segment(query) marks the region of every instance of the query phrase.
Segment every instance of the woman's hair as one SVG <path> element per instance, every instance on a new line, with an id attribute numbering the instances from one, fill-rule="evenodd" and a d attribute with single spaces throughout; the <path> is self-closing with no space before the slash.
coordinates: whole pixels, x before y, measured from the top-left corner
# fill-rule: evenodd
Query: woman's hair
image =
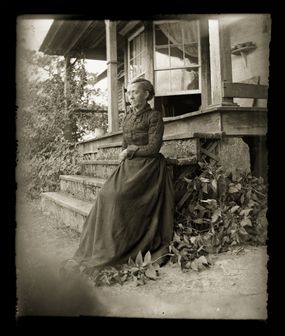
<path id="1" fill-rule="evenodd" d="M 149 94 L 147 98 L 147 101 L 151 100 L 154 97 L 155 93 L 154 88 L 150 81 L 143 78 L 138 78 L 130 82 L 132 83 L 130 84 L 139 83 L 143 86 L 144 90 L 149 92 Z"/>

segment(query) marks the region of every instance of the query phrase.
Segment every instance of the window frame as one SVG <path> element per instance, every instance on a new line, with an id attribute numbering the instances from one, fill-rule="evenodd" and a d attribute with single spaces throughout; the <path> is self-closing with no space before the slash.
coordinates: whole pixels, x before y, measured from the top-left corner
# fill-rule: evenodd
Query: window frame
<path id="1" fill-rule="evenodd" d="M 171 96 L 175 95 L 194 94 L 201 94 L 201 73 L 202 75 L 201 68 L 201 45 L 200 24 L 200 20 L 155 20 L 152 27 L 153 41 L 153 63 L 154 85 L 156 89 L 156 73 L 160 71 L 182 69 L 189 69 L 191 68 L 198 69 L 199 83 L 199 89 L 183 90 L 171 90 L 163 91 L 158 93 L 157 90 L 155 95 L 159 97 L 160 96 Z M 166 68 L 162 68 L 156 69 L 156 58 L 155 54 L 156 50 L 155 27 L 155 26 L 159 24 L 170 23 L 180 23 L 183 22 L 196 22 L 197 30 L 198 55 L 198 61 L 199 61 L 197 65 L 185 66 L 179 66 Z M 184 49 L 184 42 L 183 45 L 183 51 Z M 170 81 L 171 84 L 171 78 Z"/>
<path id="2" fill-rule="evenodd" d="M 142 64 L 144 69 L 143 69 L 144 71 L 138 75 L 131 78 L 131 67 L 130 48 L 130 42 L 134 40 L 136 37 L 142 33 L 143 33 L 144 45 L 144 50 L 140 52 L 141 54 L 144 52 L 146 52 L 146 36 L 144 26 L 142 26 L 131 35 L 128 38 L 128 44 L 127 57 L 128 75 L 128 83 L 129 83 L 133 80 L 134 80 L 143 76 L 145 76 L 146 72 L 146 65 L 144 61 Z M 145 58 L 146 57 L 143 57 L 143 61 Z"/>

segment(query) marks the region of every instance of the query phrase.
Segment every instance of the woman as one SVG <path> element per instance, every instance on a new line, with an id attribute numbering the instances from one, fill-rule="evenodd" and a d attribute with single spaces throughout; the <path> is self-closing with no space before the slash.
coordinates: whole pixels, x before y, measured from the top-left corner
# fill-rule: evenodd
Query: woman
<path id="1" fill-rule="evenodd" d="M 131 105 L 131 112 L 126 114 L 123 125 L 123 150 L 119 155 L 120 164 L 108 179 L 102 188 L 87 218 L 82 231 L 79 247 L 74 256 L 74 260 L 88 268 L 100 269 L 105 266 L 122 264 L 128 261 L 130 256 L 133 260 L 140 251 L 144 255 L 147 251 L 151 251 L 152 261 L 168 253 L 168 246 L 172 238 L 174 209 L 173 185 L 163 155 L 159 153 L 162 143 L 164 127 L 161 113 L 152 109 L 148 103 L 154 96 L 154 90 L 152 84 L 144 79 L 137 79 L 132 82 L 128 89 L 129 100 Z"/>

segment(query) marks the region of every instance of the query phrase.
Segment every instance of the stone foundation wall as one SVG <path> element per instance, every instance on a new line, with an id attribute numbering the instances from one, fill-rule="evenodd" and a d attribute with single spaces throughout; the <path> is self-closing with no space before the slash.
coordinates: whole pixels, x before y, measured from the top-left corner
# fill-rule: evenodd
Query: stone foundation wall
<path id="1" fill-rule="evenodd" d="M 239 170 L 250 172 L 250 159 L 249 148 L 247 144 L 240 138 L 234 137 L 232 138 L 225 138 L 219 143 L 217 154 L 220 160 L 219 163 L 224 167 L 225 171 L 230 171 L 234 172 L 237 169 L 241 169 Z"/>
<path id="2" fill-rule="evenodd" d="M 197 139 L 185 139 L 181 140 L 174 140 L 164 141 L 163 145 L 160 151 L 165 157 L 174 158 L 186 158 L 190 160 L 193 159 L 197 158 Z"/>

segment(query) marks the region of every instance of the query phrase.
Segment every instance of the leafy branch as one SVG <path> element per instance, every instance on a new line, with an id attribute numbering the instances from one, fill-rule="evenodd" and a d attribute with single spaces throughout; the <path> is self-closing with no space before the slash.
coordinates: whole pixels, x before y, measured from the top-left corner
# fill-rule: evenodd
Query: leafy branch
<path id="1" fill-rule="evenodd" d="M 147 281 L 152 280 L 157 280 L 160 274 L 159 271 L 160 267 L 158 263 L 158 260 L 164 257 L 173 254 L 168 254 L 161 256 L 155 260 L 151 260 L 151 253 L 148 251 L 143 258 L 141 251 L 140 250 L 134 261 L 130 257 L 127 264 L 120 265 L 115 267 L 111 266 L 106 267 L 98 272 L 95 271 L 93 275 L 90 276 L 95 285 L 98 286 L 120 284 L 122 285 L 124 283 L 131 280 L 135 281 L 137 286 L 145 285 Z M 84 272 L 88 272 L 88 268 L 82 271 Z"/>

